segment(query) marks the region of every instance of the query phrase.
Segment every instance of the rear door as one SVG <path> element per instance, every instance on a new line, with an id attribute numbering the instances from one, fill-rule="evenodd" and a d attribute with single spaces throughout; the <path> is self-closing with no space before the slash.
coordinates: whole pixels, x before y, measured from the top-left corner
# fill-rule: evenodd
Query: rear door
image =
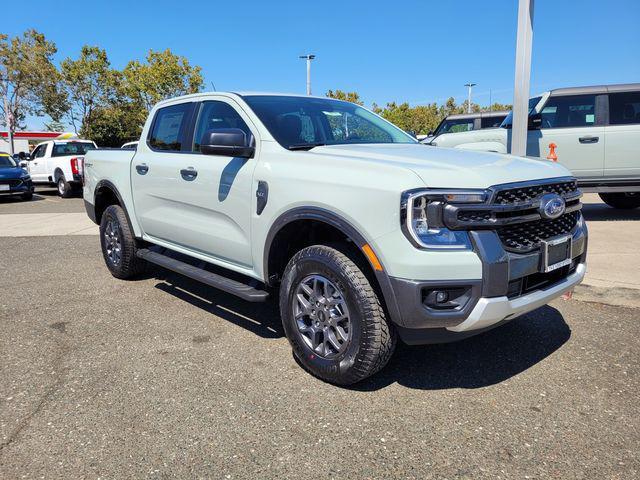
<path id="1" fill-rule="evenodd" d="M 541 129 L 537 130 L 529 130 L 528 135 L 527 155 L 545 158 L 549 155 L 551 143 L 556 145 L 555 152 L 558 158 L 558 162 L 568 168 L 574 175 L 583 179 L 602 177 L 604 166 L 605 131 L 603 121 L 605 110 L 599 106 L 607 104 L 601 100 L 606 100 L 605 95 L 585 94 L 580 95 L 550 96 L 541 111 L 542 117 Z"/>
<path id="2" fill-rule="evenodd" d="M 605 129 L 605 176 L 611 177 L 632 178 L 640 178 L 640 91 L 634 92 L 618 92 L 609 94 L 609 121 Z"/>

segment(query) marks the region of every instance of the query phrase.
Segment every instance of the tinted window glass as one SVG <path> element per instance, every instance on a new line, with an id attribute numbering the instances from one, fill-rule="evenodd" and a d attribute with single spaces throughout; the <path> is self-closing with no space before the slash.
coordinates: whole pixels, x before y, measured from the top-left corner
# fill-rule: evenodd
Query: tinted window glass
<path id="1" fill-rule="evenodd" d="M 529 99 L 528 104 L 528 110 L 530 116 L 540 101 L 542 97 L 538 96 L 539 97 L 534 97 Z M 500 126 L 508 129 L 512 128 L 512 123 L 513 113 L 511 110 L 505 118 Z"/>
<path id="2" fill-rule="evenodd" d="M 149 135 L 148 142 L 152 149 L 170 151 L 180 151 L 184 140 L 184 136 L 187 125 L 188 114 L 191 108 L 192 103 L 184 103 L 162 108 L 158 110 L 154 119 L 152 130 Z"/>
<path id="3" fill-rule="evenodd" d="M 485 117 L 481 118 L 481 127 L 482 129 L 487 128 L 496 128 L 500 126 L 504 119 L 505 119 L 506 115 L 505 116 Z"/>
<path id="4" fill-rule="evenodd" d="M 436 135 L 447 133 L 455 133 L 459 132 L 470 131 L 474 129 L 474 119 L 473 118 L 469 119 L 445 119 L 439 126 Z"/>
<path id="5" fill-rule="evenodd" d="M 386 143 L 417 143 L 414 139 L 396 127 L 356 104 L 329 99 L 302 97 L 272 96 L 245 96 L 245 100 L 275 138 L 283 147 L 307 149 L 319 144 Z"/>
<path id="6" fill-rule="evenodd" d="M 12 167 L 16 166 L 16 164 L 12 158 L 8 155 L 0 154 L 0 167 Z"/>
<path id="7" fill-rule="evenodd" d="M 542 123 L 541 128 L 585 127 L 595 125 L 595 95 L 577 95 L 571 96 L 550 97 L 541 112 L 542 116 Z"/>
<path id="8" fill-rule="evenodd" d="M 36 151 L 33 153 L 32 158 L 37 158 L 44 157 L 45 153 L 46 153 L 47 145 L 45 144 L 46 145 L 42 145 L 36 148 Z"/>
<path id="9" fill-rule="evenodd" d="M 85 142 L 68 142 L 64 143 L 54 144 L 52 154 L 53 157 L 61 156 L 76 155 L 84 155 L 89 150 L 95 148 L 93 143 Z"/>
<path id="10" fill-rule="evenodd" d="M 623 93 L 615 93 L 609 94 L 609 115 L 610 119 L 609 123 L 612 125 L 625 124 L 640 124 L 640 92 L 627 92 Z"/>
<path id="11" fill-rule="evenodd" d="M 199 114 L 194 137 L 193 151 L 200 151 L 200 143 L 203 136 L 209 130 L 225 128 L 235 128 L 243 130 L 247 136 L 251 136 L 251 131 L 235 109 L 228 104 L 220 101 L 207 101 L 203 103 Z"/>

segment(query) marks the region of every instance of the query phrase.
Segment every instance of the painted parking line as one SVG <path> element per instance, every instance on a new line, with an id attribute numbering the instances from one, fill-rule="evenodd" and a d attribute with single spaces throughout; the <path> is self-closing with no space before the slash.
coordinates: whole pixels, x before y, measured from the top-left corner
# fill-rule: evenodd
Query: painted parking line
<path id="1" fill-rule="evenodd" d="M 0 215 L 0 237 L 48 236 L 75 235 L 98 235 L 98 226 L 93 223 L 85 213 L 43 213 L 41 214 L 6 214 Z"/>

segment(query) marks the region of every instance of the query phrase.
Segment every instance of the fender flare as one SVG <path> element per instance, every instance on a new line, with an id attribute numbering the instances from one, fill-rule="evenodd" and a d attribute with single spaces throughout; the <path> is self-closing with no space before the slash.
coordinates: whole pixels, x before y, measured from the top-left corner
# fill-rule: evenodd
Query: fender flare
<path id="1" fill-rule="evenodd" d="M 105 188 L 111 190 L 115 196 L 118 201 L 119 205 L 123 210 L 124 212 L 132 232 L 134 231 L 132 222 L 122 197 L 119 191 L 115 185 L 111 181 L 107 180 L 100 180 L 96 185 L 94 189 L 93 200 L 94 200 L 93 205 L 95 211 L 96 202 L 100 189 Z"/>
<path id="2" fill-rule="evenodd" d="M 53 175 L 53 180 L 57 185 L 58 180 L 61 176 L 66 179 L 66 178 L 63 171 L 60 167 L 56 167 L 54 170 Z"/>
<path id="3" fill-rule="evenodd" d="M 327 224 L 339 230 L 355 243 L 361 251 L 363 246 L 368 243 L 366 239 L 351 223 L 340 216 L 326 209 L 319 207 L 297 207 L 283 213 L 271 225 L 266 238 L 263 253 L 263 273 L 266 282 L 269 286 L 269 255 L 273 241 L 280 230 L 291 222 L 301 220 L 316 220 Z M 401 323 L 401 317 L 396 298 L 389 275 L 381 262 L 383 270 L 376 270 L 365 254 L 380 287 L 388 313 L 394 323 Z"/>

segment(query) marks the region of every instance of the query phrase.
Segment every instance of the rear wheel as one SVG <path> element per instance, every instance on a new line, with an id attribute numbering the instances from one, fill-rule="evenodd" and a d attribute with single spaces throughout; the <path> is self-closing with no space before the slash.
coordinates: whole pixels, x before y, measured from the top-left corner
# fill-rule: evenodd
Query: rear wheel
<path id="1" fill-rule="evenodd" d="M 33 196 L 33 191 L 29 191 L 28 193 L 24 193 L 22 196 L 22 199 L 26 201 L 32 200 Z"/>
<path id="2" fill-rule="evenodd" d="M 73 190 L 70 184 L 65 180 L 64 175 L 59 175 L 57 182 L 57 190 L 60 197 L 64 198 L 68 198 L 73 194 Z"/>
<path id="3" fill-rule="evenodd" d="M 635 192 L 631 193 L 600 193 L 599 195 L 602 200 L 608 205 L 614 208 L 619 209 L 632 209 L 640 207 L 640 193 Z"/>
<path id="4" fill-rule="evenodd" d="M 384 367 L 393 353 L 396 343 L 396 334 L 386 315 L 378 297 L 364 273 L 347 255 L 334 248 L 320 245 L 304 248 L 290 260 L 285 270 L 280 292 L 280 307 L 284 329 L 295 354 L 300 363 L 315 376 L 335 384 L 349 385 L 369 377 Z"/>
<path id="5" fill-rule="evenodd" d="M 143 272 L 147 263 L 136 255 L 137 249 L 136 240 L 130 227 L 124 211 L 119 205 L 110 205 L 104 212 L 101 219 L 100 228 L 100 235 L 102 251 L 105 262 L 111 273 L 115 278 L 125 279 L 133 277 Z"/>

